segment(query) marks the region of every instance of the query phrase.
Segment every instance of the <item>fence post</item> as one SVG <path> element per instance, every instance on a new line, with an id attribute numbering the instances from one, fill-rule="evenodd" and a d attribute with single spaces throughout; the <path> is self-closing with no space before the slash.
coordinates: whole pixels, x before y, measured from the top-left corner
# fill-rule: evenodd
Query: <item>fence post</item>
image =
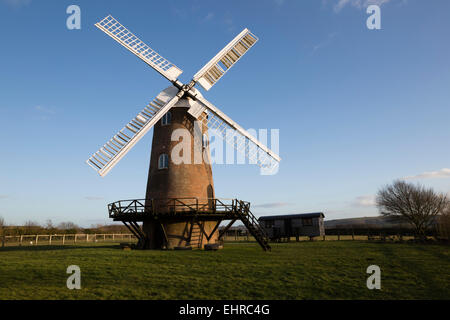
<path id="1" fill-rule="evenodd" d="M 38 245 L 38 241 L 39 235 L 36 235 L 36 237 L 35 241 L 36 245 Z"/>
<path id="2" fill-rule="evenodd" d="M 340 239 L 340 230 L 338 230 L 338 242 Z"/>
<path id="3" fill-rule="evenodd" d="M 65 243 L 65 234 L 63 234 L 62 244 L 64 245 Z"/>
<path id="4" fill-rule="evenodd" d="M 74 234 L 74 243 L 76 243 L 77 235 L 78 234 Z"/>
<path id="5" fill-rule="evenodd" d="M 23 235 L 21 235 L 20 238 L 20 246 L 22 246 L 23 239 Z"/>
<path id="6" fill-rule="evenodd" d="M 5 246 L 6 237 L 3 233 L 2 238 L 2 247 L 6 247 Z"/>
<path id="7" fill-rule="evenodd" d="M 49 235 L 49 245 L 51 245 L 52 237 L 52 235 Z"/>

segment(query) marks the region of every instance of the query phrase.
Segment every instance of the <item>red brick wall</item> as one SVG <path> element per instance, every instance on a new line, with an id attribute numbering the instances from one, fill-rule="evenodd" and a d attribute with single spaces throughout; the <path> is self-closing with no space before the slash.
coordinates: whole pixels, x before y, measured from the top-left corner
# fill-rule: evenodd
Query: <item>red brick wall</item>
<path id="1" fill-rule="evenodd" d="M 211 165 L 202 161 L 202 164 L 194 164 L 194 145 L 193 141 L 194 131 L 194 119 L 191 115 L 187 113 L 187 108 L 176 107 L 171 109 L 172 119 L 171 124 L 162 127 L 160 120 L 155 126 L 153 138 L 149 173 L 147 187 L 146 198 L 172 198 L 195 197 L 201 199 L 214 198 L 214 189 Z M 174 164 L 171 159 L 172 148 L 180 142 L 170 140 L 173 131 L 179 128 L 183 128 L 188 129 L 191 135 L 191 156 L 192 164 Z M 166 152 L 169 156 L 169 165 L 168 169 L 158 169 L 158 162 L 159 156 Z M 202 126 L 202 134 L 207 132 L 206 126 Z"/>
<path id="2" fill-rule="evenodd" d="M 146 199 L 189 198 L 198 198 L 200 202 L 204 202 L 208 198 L 215 198 L 211 165 L 203 161 L 201 164 L 194 164 L 194 123 L 195 119 L 187 112 L 188 108 L 178 107 L 171 108 L 171 124 L 163 126 L 160 120 L 154 127 L 150 165 L 147 186 Z M 171 157 L 172 148 L 178 144 L 178 141 L 171 141 L 172 132 L 180 128 L 188 129 L 190 133 L 191 143 L 191 164 L 173 164 Z M 179 219 L 171 221 L 164 221 L 163 225 L 170 242 L 170 247 L 181 246 L 185 246 L 188 242 L 188 235 L 185 229 L 192 223 L 187 219 Z M 149 248 L 160 248 L 163 243 L 163 235 L 158 221 L 145 221 L 143 229 L 149 238 Z M 169 154 L 169 164 L 168 169 L 158 169 L 158 164 L 159 156 L 164 153 Z M 205 231 L 209 234 L 215 226 L 215 221 L 205 221 Z M 214 244 L 218 237 L 218 232 L 217 230 L 209 242 Z M 207 132 L 207 127 L 202 125 L 202 133 L 198 136 L 201 144 L 201 135 Z M 203 245 L 207 243 L 206 237 L 203 237 Z M 207 151 L 209 154 L 209 146 Z"/>

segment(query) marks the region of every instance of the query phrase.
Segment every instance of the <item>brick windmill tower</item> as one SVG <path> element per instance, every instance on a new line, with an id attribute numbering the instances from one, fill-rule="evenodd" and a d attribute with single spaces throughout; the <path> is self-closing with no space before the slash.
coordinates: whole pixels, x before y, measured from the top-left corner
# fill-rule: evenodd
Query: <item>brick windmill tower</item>
<path id="1" fill-rule="evenodd" d="M 146 194 L 146 199 L 138 200 L 117 201 L 108 205 L 110 217 L 117 221 L 122 221 L 139 240 L 139 247 L 147 249 L 170 248 L 202 248 L 216 245 L 228 228 L 237 220 L 241 220 L 264 249 L 270 249 L 266 236 L 250 210 L 250 203 L 236 199 L 226 201 L 215 198 L 210 158 L 208 130 L 214 130 L 248 158 L 268 172 L 275 169 L 279 162 L 280 158 L 201 95 L 194 87 L 198 83 L 207 91 L 259 40 L 246 28 L 199 71 L 188 84 L 181 83 L 177 77 L 183 72 L 144 43 L 115 19 L 109 15 L 95 25 L 137 56 L 171 82 L 171 86 L 165 89 L 119 132 L 88 159 L 87 163 L 102 176 L 106 175 L 145 134 L 154 126 L 154 131 Z M 220 223 L 227 220 L 231 221 L 220 233 L 218 228 Z M 224 134 L 232 130 L 234 135 Z"/>

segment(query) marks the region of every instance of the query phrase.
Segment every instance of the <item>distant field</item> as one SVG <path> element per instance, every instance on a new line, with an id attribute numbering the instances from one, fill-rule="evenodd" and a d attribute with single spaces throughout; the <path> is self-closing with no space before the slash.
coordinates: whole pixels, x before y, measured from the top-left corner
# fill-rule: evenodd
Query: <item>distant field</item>
<path id="1" fill-rule="evenodd" d="M 216 251 L 124 251 L 116 244 L 109 243 L 57 246 L 6 247 L 0 250 L 0 299 L 450 299 L 450 247 L 438 245 L 425 245 L 352 241 L 316 241 L 310 242 L 272 244 L 273 250 L 265 254 L 256 243 L 227 243 L 224 250 Z M 373 264 L 381 266 L 381 290 L 369 290 L 366 286 L 366 268 Z M 81 290 L 70 290 L 66 288 L 66 268 L 70 265 L 78 265 L 81 269 Z"/>

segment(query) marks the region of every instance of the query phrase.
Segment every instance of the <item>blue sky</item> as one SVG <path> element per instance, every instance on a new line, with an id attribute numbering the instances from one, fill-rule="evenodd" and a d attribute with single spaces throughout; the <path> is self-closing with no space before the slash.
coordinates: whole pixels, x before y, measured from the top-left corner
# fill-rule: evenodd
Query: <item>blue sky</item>
<path id="1" fill-rule="evenodd" d="M 152 135 L 151 131 L 105 178 L 100 178 L 84 161 L 170 83 L 96 28 L 93 24 L 110 13 L 153 48 L 184 71 L 180 78 L 184 83 L 246 26 L 261 39 L 250 52 L 204 96 L 245 128 L 279 129 L 281 165 L 277 176 L 261 176 L 256 165 L 214 165 L 215 196 L 251 201 L 256 216 L 262 215 L 324 211 L 327 219 L 377 215 L 372 198 L 380 187 L 396 179 L 406 177 L 446 193 L 450 191 L 450 105 L 450 5 L 449 1 L 399 0 L 311 0 L 307 1 L 289 0 L 228 1 L 225 7 L 221 1 L 96 1 L 74 1 L 0 0 L 0 25 L 2 32 L 0 68 L 0 131 L 2 139 L 0 175 L 0 215 L 10 224 L 20 224 L 27 220 L 72 221 L 84 226 L 108 221 L 106 204 L 115 200 L 144 197 Z M 366 8 L 369 3 L 381 4 L 381 30 L 368 30 Z M 66 9 L 71 3 L 81 7 L 81 30 L 68 30 Z"/>

